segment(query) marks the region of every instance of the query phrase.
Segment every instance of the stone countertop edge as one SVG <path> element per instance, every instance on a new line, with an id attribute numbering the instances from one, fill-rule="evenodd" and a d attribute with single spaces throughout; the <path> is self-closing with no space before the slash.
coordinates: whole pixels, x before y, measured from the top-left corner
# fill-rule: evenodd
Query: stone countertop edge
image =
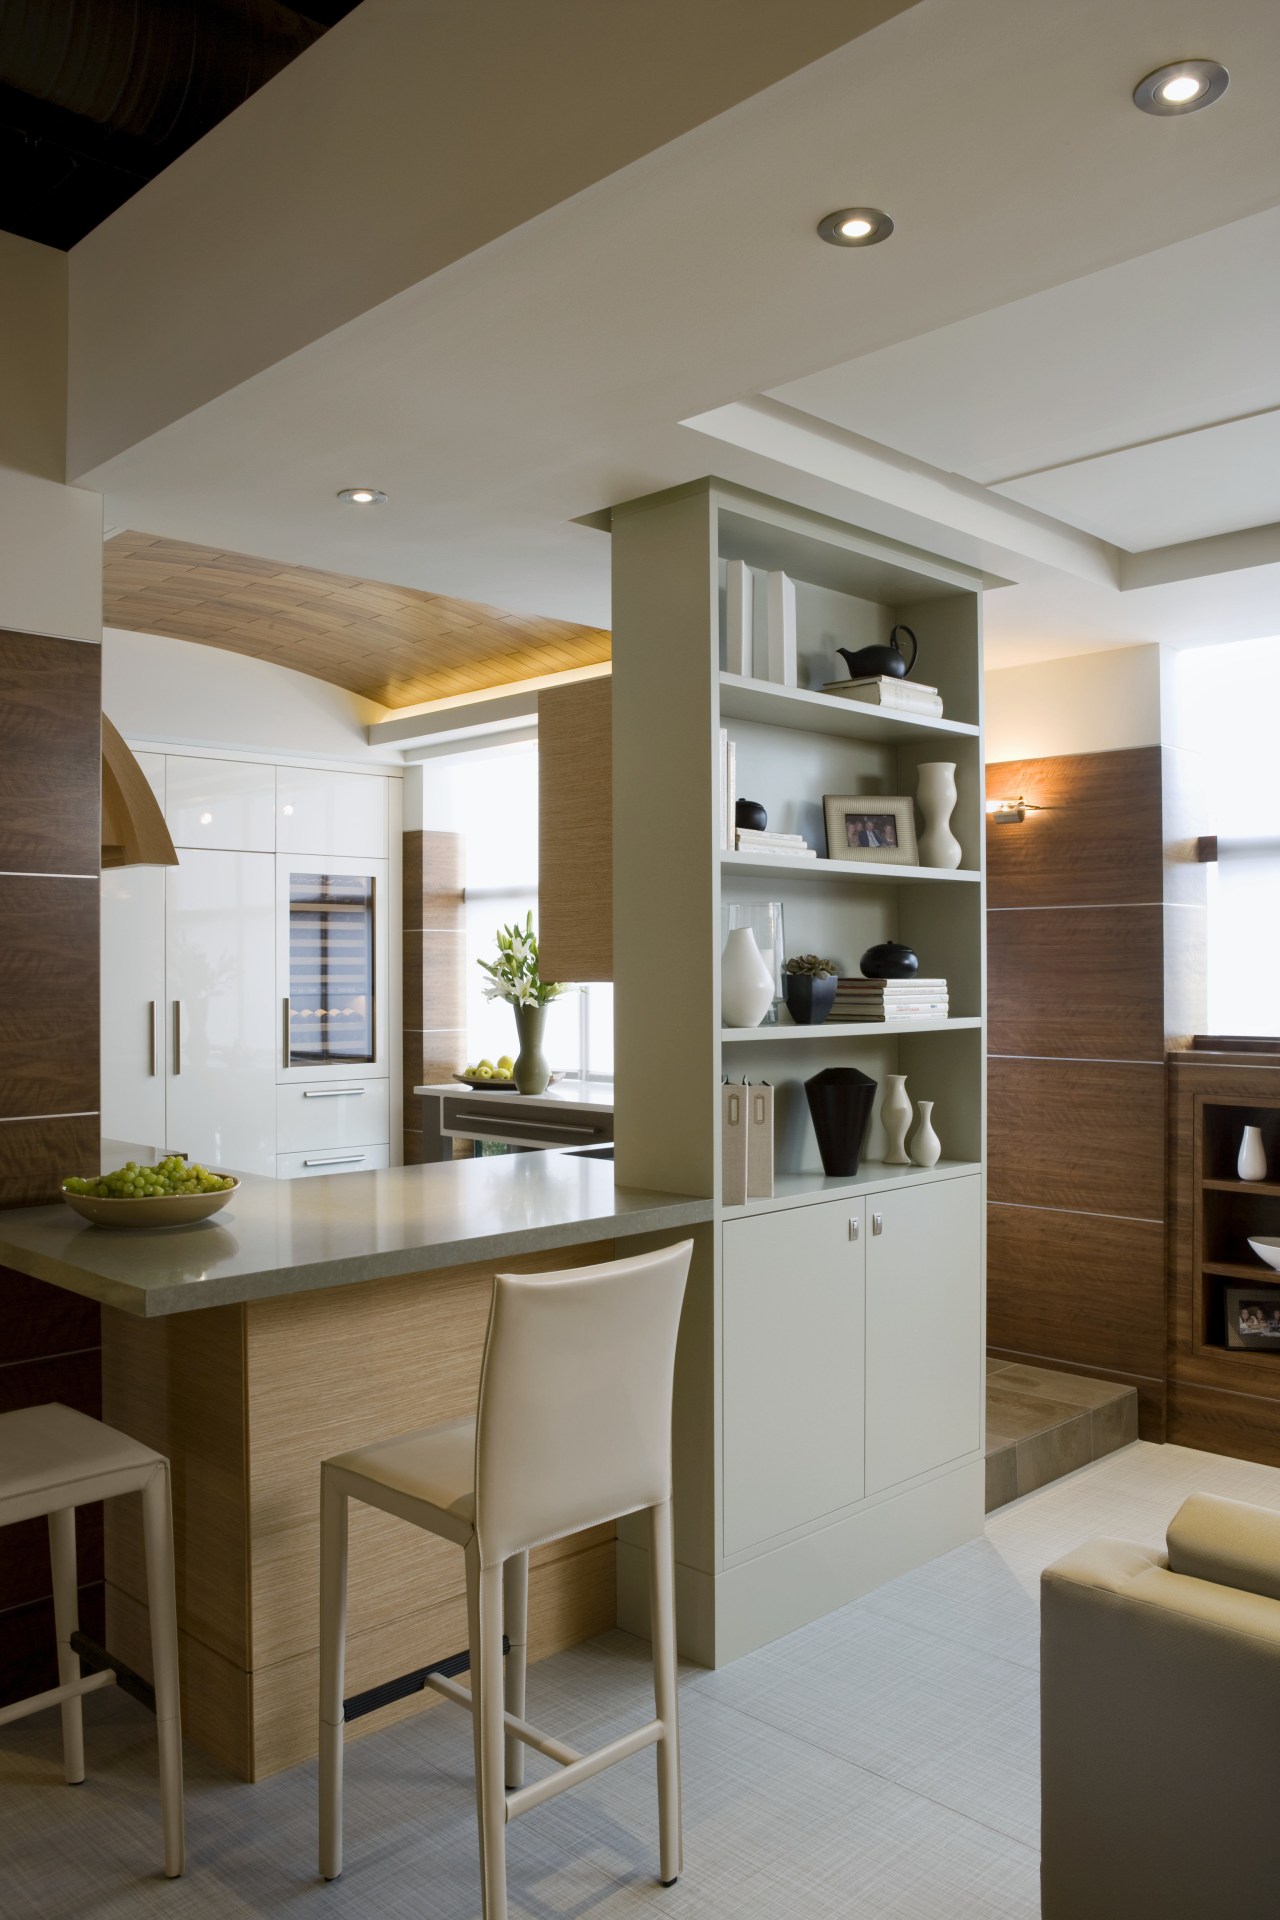
<path id="1" fill-rule="evenodd" d="M 310 1261 L 301 1265 L 264 1266 L 260 1271 L 209 1275 L 170 1284 L 138 1285 L 79 1266 L 53 1252 L 23 1246 L 5 1239 L 5 1214 L 0 1210 L 0 1264 L 139 1318 L 152 1319 L 211 1307 L 239 1304 L 490 1261 L 498 1262 L 558 1247 L 570 1248 L 601 1239 L 621 1239 L 708 1223 L 713 1217 L 712 1199 L 617 1188 L 619 1198 L 642 1193 L 653 1204 L 624 1211 L 597 1212 L 581 1219 L 514 1228 L 493 1233 Z"/>

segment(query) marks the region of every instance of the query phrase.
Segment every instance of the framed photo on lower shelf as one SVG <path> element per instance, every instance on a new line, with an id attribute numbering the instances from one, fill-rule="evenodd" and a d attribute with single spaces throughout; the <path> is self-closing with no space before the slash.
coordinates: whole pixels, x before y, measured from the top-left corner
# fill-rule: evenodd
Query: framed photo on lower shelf
<path id="1" fill-rule="evenodd" d="M 1225 1287 L 1224 1292 L 1226 1343 L 1229 1348 L 1280 1353 L 1280 1287 L 1239 1285 Z"/>
<path id="2" fill-rule="evenodd" d="M 823 795 L 828 857 L 837 861 L 890 863 L 919 865 L 913 806 L 911 796 L 863 795 Z"/>

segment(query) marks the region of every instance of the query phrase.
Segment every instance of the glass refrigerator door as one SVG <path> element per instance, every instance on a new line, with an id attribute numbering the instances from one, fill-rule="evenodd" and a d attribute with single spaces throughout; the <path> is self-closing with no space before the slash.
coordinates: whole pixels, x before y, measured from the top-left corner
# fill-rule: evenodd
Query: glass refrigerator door
<path id="1" fill-rule="evenodd" d="M 370 1064 L 376 1059 L 374 876 L 290 871 L 289 878 L 288 1068 Z"/>

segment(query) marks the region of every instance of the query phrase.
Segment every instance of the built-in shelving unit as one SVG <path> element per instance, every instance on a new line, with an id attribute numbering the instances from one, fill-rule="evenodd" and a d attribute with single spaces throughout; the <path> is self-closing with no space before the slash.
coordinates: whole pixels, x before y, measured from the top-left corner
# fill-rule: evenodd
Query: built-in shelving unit
<path id="1" fill-rule="evenodd" d="M 695 1260 L 677 1373 L 676 1551 L 683 1646 L 693 1658 L 715 1665 L 978 1533 L 983 1513 L 984 801 L 982 759 L 981 579 L 964 568 L 806 511 L 707 481 L 613 510 L 613 739 L 616 1164 L 620 1182 L 721 1197 L 721 1081 L 768 1081 L 774 1093 L 773 1193 L 719 1207 Z M 782 902 L 786 953 L 821 953 L 850 975 L 870 946 L 895 938 L 917 950 L 923 975 L 948 980 L 949 1018 L 725 1029 L 719 982 L 725 906 Z M 922 764 L 955 763 L 960 868 L 827 858 L 823 795 L 914 796 Z M 835 649 L 884 642 L 899 622 L 919 636 L 917 680 L 938 687 L 945 713 L 933 718 L 849 701 L 820 691 L 846 671 Z M 851 1179 L 824 1174 L 804 1087 L 823 1068 L 857 1066 L 880 1084 L 860 1169 Z M 722 842 L 718 769 L 721 727 L 735 742 L 738 796 L 761 802 L 774 830 L 802 834 L 817 859 L 732 852 Z M 880 1107 L 887 1075 L 904 1074 L 913 1100 L 932 1100 L 944 1158 L 933 1168 L 887 1165 Z M 766 677 L 766 574 L 779 569 L 795 583 L 800 686 L 781 687 Z M 730 561 L 751 569 L 757 640 L 752 676 L 726 671 L 725 584 Z M 619 1551 L 619 1620 L 642 1631 L 648 1583 L 642 1537 L 623 1523 Z"/>

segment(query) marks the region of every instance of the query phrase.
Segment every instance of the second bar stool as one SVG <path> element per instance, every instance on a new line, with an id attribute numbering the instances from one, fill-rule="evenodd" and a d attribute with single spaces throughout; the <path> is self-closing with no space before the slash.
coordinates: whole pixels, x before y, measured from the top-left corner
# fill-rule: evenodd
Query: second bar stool
<path id="1" fill-rule="evenodd" d="M 682 1869 L 671 1488 L 671 1424 L 675 1347 L 692 1246 L 688 1241 L 658 1252 L 563 1272 L 496 1276 L 475 1417 L 409 1434 L 325 1460 L 321 1475 L 320 1867 L 327 1880 L 342 1873 L 343 1701 L 348 1499 L 362 1500 L 464 1548 L 468 1599 L 471 1690 L 433 1673 L 425 1684 L 473 1712 L 484 1920 L 507 1920 L 505 1822 L 648 1745 L 657 1748 L 661 1880 L 669 1886 Z M 655 1719 L 595 1752 L 582 1755 L 524 1720 L 528 1555 L 535 1546 L 643 1509 L 648 1511 Z M 562 1771 L 524 1787 L 522 1742 L 558 1762 Z M 510 1651 L 503 1675 L 504 1604 Z"/>

